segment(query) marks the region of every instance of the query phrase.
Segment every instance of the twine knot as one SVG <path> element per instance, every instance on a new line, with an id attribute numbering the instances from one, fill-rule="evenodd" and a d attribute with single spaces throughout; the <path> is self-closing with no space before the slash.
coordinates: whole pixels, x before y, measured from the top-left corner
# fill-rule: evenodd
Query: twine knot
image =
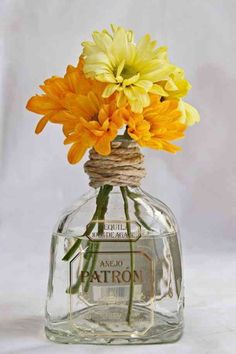
<path id="1" fill-rule="evenodd" d="M 143 164 L 144 158 L 140 151 L 140 149 L 136 142 L 131 140 L 125 141 L 113 141 L 111 144 L 111 153 L 107 156 L 103 156 L 99 154 L 93 149 L 90 150 L 89 155 L 89 160 L 85 163 L 84 168 L 85 172 L 89 175 L 90 181 L 89 185 L 95 188 L 105 185 L 120 186 L 131 186 L 129 187 L 139 186 L 142 178 L 146 175 L 145 169 Z"/>

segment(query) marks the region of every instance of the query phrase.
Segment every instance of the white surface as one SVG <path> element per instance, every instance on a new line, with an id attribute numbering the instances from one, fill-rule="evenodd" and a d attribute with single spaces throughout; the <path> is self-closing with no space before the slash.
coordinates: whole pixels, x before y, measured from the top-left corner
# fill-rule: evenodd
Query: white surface
<path id="1" fill-rule="evenodd" d="M 0 0 L 1 22 L 0 54 L 1 86 L 0 92 L 1 162 L 1 207 L 0 310 L 0 353 L 86 353 L 124 353 L 169 353 L 234 354 L 236 345 L 236 255 L 235 233 L 236 195 L 235 182 L 236 121 L 235 117 L 236 105 L 236 32 L 236 0 L 175 0 L 121 0 L 117 1 L 103 0 L 45 0 L 37 1 L 23 0 L 13 1 Z M 83 173 L 82 164 L 73 167 L 66 163 L 66 149 L 62 143 L 63 137 L 58 127 L 50 126 L 37 138 L 33 132 L 38 116 L 27 112 L 24 107 L 28 98 L 38 91 L 36 87 L 52 74 L 63 75 L 67 63 L 75 64 L 81 49 L 80 42 L 88 37 L 92 30 L 107 27 L 111 21 L 135 29 L 137 37 L 149 31 L 162 44 L 168 44 L 171 60 L 184 68 L 193 88 L 187 100 L 198 107 L 202 118 L 201 124 L 191 129 L 182 143 L 184 150 L 175 156 L 153 151 L 145 151 L 148 175 L 143 184 L 144 189 L 166 202 L 176 214 L 182 232 L 185 260 L 186 294 L 186 325 L 185 334 L 181 341 L 173 345 L 134 347 L 63 346 L 49 343 L 43 336 L 43 308 L 47 281 L 50 234 L 59 212 L 74 199 L 87 189 L 87 176 Z"/>
<path id="2" fill-rule="evenodd" d="M 42 255 L 33 255 L 17 264 L 10 265 L 8 270 L 12 275 L 12 280 L 4 283 L 9 295 L 2 300 L 1 307 L 0 340 L 1 346 L 0 353 L 9 354 L 29 354 L 33 353 L 48 354 L 70 353 L 91 354 L 105 353 L 124 354 L 134 354 L 152 353 L 167 354 L 171 353 L 190 354 L 234 354 L 236 346 L 236 306 L 235 302 L 236 294 L 235 280 L 236 276 L 236 265 L 235 254 L 230 253 L 226 254 L 186 255 L 185 260 L 186 272 L 186 298 L 185 321 L 185 334 L 179 342 L 172 344 L 136 346 L 114 346 L 110 347 L 104 346 L 66 345 L 51 343 L 45 338 L 43 330 L 43 315 L 42 310 L 45 292 L 45 276 L 47 269 L 47 264 L 42 264 Z M 18 274 L 14 279 L 13 274 Z"/>

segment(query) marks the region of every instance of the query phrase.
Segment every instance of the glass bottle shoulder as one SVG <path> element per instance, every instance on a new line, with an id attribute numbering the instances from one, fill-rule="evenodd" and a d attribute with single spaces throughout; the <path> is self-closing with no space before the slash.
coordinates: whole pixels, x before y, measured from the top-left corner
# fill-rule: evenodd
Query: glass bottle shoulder
<path id="1" fill-rule="evenodd" d="M 129 222 L 138 224 L 142 231 L 142 236 L 164 236 L 178 232 L 178 226 L 175 218 L 169 207 L 159 200 L 137 187 L 133 188 L 129 187 L 127 189 L 127 203 L 129 214 Z M 95 217 L 95 213 L 98 201 L 97 200 L 99 190 L 91 188 L 87 193 L 83 195 L 71 206 L 62 213 L 54 230 L 54 233 L 61 234 L 74 237 L 85 232 L 86 226 L 93 221 Z M 127 222 L 127 217 L 125 213 L 123 196 L 119 187 L 114 187 L 109 193 L 109 198 L 105 218 L 106 222 Z"/>

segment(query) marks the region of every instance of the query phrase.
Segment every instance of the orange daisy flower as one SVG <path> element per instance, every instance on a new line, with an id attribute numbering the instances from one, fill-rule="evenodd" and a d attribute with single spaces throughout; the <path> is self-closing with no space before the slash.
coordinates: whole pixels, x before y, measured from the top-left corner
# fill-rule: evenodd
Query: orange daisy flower
<path id="1" fill-rule="evenodd" d="M 44 115 L 39 122 L 36 128 L 36 134 L 40 133 L 48 122 L 57 123 L 63 125 L 63 131 L 66 136 L 65 144 L 72 144 L 68 154 L 68 159 L 71 164 L 77 163 L 81 159 L 88 148 L 93 147 L 98 152 L 103 155 L 108 155 L 110 152 L 110 143 L 116 137 L 118 130 L 124 123 L 121 113 L 123 109 L 117 109 L 114 97 L 114 95 L 108 98 L 102 98 L 102 94 L 105 84 L 95 80 L 87 79 L 83 72 L 83 58 L 80 59 L 77 67 L 68 66 L 64 78 L 56 77 L 47 80 L 40 87 L 45 94 L 33 96 L 27 103 L 27 109 L 36 113 Z"/>
<path id="2" fill-rule="evenodd" d="M 104 84 L 96 81 L 85 78 L 83 71 L 83 60 L 81 57 L 76 68 L 71 65 L 68 66 L 64 78 L 55 76 L 44 81 L 44 85 L 40 85 L 40 87 L 45 94 L 33 96 L 28 102 L 26 106 L 27 109 L 35 113 L 43 115 L 37 125 L 35 131 L 37 135 L 42 131 L 48 122 L 57 123 L 62 124 L 68 115 L 68 108 L 67 99 L 68 95 L 72 95 L 81 94 L 85 95 L 92 90 L 100 97 L 104 89 Z"/>
<path id="3" fill-rule="evenodd" d="M 122 114 L 123 109 L 117 109 L 116 106 L 115 100 L 109 103 L 106 103 L 101 100 L 91 91 L 88 96 L 79 95 L 75 98 L 76 102 L 71 108 L 71 112 L 73 112 L 75 116 L 79 117 L 79 119 L 68 119 L 64 126 L 66 129 L 65 134 L 68 135 L 64 143 L 72 145 L 68 153 L 68 159 L 70 163 L 74 164 L 80 161 L 87 149 L 93 147 L 100 155 L 109 155 L 111 151 L 111 143 L 115 138 L 119 129 L 124 125 L 124 121 Z M 81 113 L 82 109 L 84 113 Z"/>
<path id="4" fill-rule="evenodd" d="M 38 114 L 45 115 L 40 120 L 37 125 L 35 131 L 38 135 L 44 128 L 49 121 L 56 123 L 56 118 L 57 114 L 65 109 L 64 102 L 65 97 L 68 92 L 68 88 L 63 78 L 57 77 L 53 77 L 44 81 L 44 84 L 39 87 L 46 93 L 42 95 L 36 95 L 31 98 L 28 102 L 26 108 L 31 111 Z"/>
<path id="5" fill-rule="evenodd" d="M 155 149 L 164 150 L 173 153 L 182 149 L 170 142 L 184 137 L 184 132 L 187 126 L 179 121 L 181 114 L 178 110 L 178 100 L 165 101 L 161 102 L 159 95 L 151 95 L 151 103 L 149 107 L 144 108 L 142 113 L 138 114 L 130 112 L 130 117 L 128 120 L 128 133 L 132 139 L 136 140 L 139 145 Z"/>

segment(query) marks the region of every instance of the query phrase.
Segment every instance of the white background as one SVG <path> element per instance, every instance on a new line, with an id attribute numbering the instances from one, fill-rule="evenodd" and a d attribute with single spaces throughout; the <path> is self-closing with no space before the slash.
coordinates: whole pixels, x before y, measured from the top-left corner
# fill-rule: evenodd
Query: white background
<path id="1" fill-rule="evenodd" d="M 218 354 L 235 353 L 236 339 L 236 248 L 235 238 L 236 190 L 236 164 L 235 160 L 236 142 L 236 0 L 121 0 L 117 1 L 107 0 L 0 0 L 1 21 L 0 55 L 1 84 L 0 89 L 1 212 L 0 305 L 0 353 L 24 354 L 29 353 L 110 353 L 111 349 L 115 353 L 173 353 L 213 353 Z M 76 65 L 81 49 L 80 42 L 88 37 L 93 30 L 108 27 L 111 22 L 134 29 L 137 37 L 149 32 L 162 45 L 168 45 L 170 60 L 184 68 L 193 87 L 187 100 L 199 109 L 202 122 L 188 131 L 185 139 L 181 143 L 184 151 L 174 156 L 161 152 L 145 150 L 147 175 L 142 187 L 169 205 L 176 215 L 180 225 L 183 242 L 186 285 L 186 325 L 185 334 L 180 342 L 171 345 L 128 347 L 66 346 L 49 343 L 45 338 L 43 331 L 43 309 L 46 291 L 50 237 L 51 231 L 61 210 L 87 190 L 88 180 L 82 169 L 83 162 L 73 167 L 66 162 L 67 147 L 62 144 L 63 136 L 58 127 L 48 125 L 40 137 L 33 135 L 38 116 L 25 110 L 27 98 L 38 92 L 37 86 L 52 75 L 63 75 L 68 63 Z"/>

